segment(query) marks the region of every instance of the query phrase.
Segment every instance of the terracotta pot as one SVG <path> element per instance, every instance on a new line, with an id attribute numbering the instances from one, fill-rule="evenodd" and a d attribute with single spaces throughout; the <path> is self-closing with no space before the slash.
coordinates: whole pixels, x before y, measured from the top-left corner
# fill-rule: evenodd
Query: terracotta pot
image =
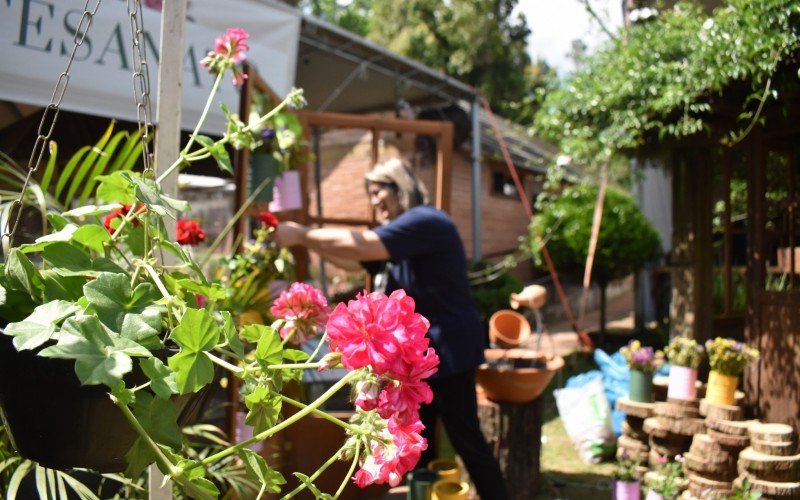
<path id="1" fill-rule="evenodd" d="M 639 480 L 631 482 L 627 481 L 615 481 L 614 494 L 614 500 L 640 500 L 641 496 L 641 489 Z"/>
<path id="2" fill-rule="evenodd" d="M 438 473 L 439 479 L 458 483 L 461 479 L 461 474 L 459 466 L 455 460 L 444 458 L 440 458 L 430 461 L 427 467 L 430 470 Z"/>
<path id="3" fill-rule="evenodd" d="M 697 369 L 683 366 L 671 365 L 669 375 L 668 398 L 687 400 L 693 400 L 697 398 Z"/>
<path id="4" fill-rule="evenodd" d="M 435 500 L 465 500 L 468 498 L 469 490 L 469 484 L 465 482 L 455 482 L 443 480 L 440 480 L 433 484 L 433 491 L 432 498 Z"/>
<path id="5" fill-rule="evenodd" d="M 739 380 L 739 376 L 732 376 L 724 375 L 716 371 L 712 370 L 709 375 L 705 398 L 707 402 L 716 404 L 727 405 L 734 405 L 735 401 L 735 395 Z"/>
<path id="6" fill-rule="evenodd" d="M 485 349 L 485 355 L 487 362 L 479 366 L 476 373 L 477 383 L 484 392 L 487 398 L 493 401 L 515 403 L 525 403 L 533 401 L 541 395 L 557 371 L 563 367 L 565 361 L 559 356 L 545 356 L 535 351 L 527 349 Z M 542 367 L 513 367 L 523 363 L 530 365 L 539 363 Z"/>
<path id="7" fill-rule="evenodd" d="M 502 347 L 509 348 L 518 347 L 530 337 L 531 333 L 531 328 L 529 323 L 523 315 L 512 310 L 501 310 L 496 312 L 490 317 L 489 324 L 489 338 L 491 343 Z"/>

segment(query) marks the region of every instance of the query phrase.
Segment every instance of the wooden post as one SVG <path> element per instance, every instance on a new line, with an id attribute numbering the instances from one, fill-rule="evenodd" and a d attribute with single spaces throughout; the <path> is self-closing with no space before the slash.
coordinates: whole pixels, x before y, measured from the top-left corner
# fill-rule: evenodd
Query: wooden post
<path id="1" fill-rule="evenodd" d="M 161 53 L 158 76 L 158 94 L 156 120 L 158 127 L 155 146 L 155 166 L 156 176 L 163 172 L 177 159 L 180 148 L 180 129 L 182 96 L 183 46 L 187 0 L 164 2 L 161 19 L 160 54 Z M 172 486 L 170 481 L 162 485 L 164 477 L 155 465 L 150 465 L 149 470 L 149 500 L 168 500 L 172 498 Z M 167 195 L 174 197 L 177 193 L 177 183 L 178 173 L 174 172 L 160 184 Z M 168 224 L 167 228 L 170 238 L 174 237 L 175 227 Z"/>
<path id="2" fill-rule="evenodd" d="M 520 404 L 508 403 L 496 403 L 479 396 L 478 403 L 478 413 L 483 433 L 499 463 L 512 499 L 526 500 L 534 497 L 540 487 L 540 462 L 542 419 L 542 397 L 538 398 L 532 402 Z"/>

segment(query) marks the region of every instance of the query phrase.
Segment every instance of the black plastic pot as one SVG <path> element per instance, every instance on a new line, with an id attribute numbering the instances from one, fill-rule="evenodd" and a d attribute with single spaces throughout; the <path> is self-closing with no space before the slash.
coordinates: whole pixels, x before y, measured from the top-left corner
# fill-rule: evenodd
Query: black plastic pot
<path id="1" fill-rule="evenodd" d="M 107 387 L 99 385 L 81 386 L 74 370 L 74 361 L 39 357 L 30 351 L 17 352 L 9 336 L 0 334 L 0 416 L 5 424 L 15 448 L 21 455 L 44 466 L 57 469 L 86 468 L 102 472 L 122 472 L 127 465 L 124 455 L 132 447 L 137 435 L 120 411 L 109 398 Z M 205 391 L 176 399 L 180 425 L 186 425 L 196 417 L 204 401 Z M 126 377 L 126 382 L 140 384 L 147 380 L 135 363 L 136 369 Z"/>

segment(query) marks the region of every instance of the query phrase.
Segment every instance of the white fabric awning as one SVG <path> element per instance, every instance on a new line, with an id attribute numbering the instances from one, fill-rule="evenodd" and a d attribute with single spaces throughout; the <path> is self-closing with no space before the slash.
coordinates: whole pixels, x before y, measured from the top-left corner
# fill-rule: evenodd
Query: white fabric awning
<path id="1" fill-rule="evenodd" d="M 188 130 L 194 129 L 215 79 L 198 63 L 214 45 L 214 39 L 228 27 L 242 27 L 251 35 L 248 59 L 277 94 L 285 95 L 293 86 L 300 26 L 300 14 L 291 8 L 266 0 L 190 0 L 187 15 L 183 83 L 182 126 Z M 72 49 L 74 29 L 80 21 L 84 0 L 4 0 L 0 5 L 0 100 L 43 106 L 49 103 L 53 89 Z M 136 109 L 133 96 L 130 25 L 125 0 L 104 0 L 97 11 L 85 42 L 78 50 L 70 72 L 69 86 L 61 105 L 62 109 L 94 115 L 136 121 Z M 156 88 L 161 15 L 159 9 L 146 7 L 143 12 L 148 44 L 146 57 L 149 65 L 153 121 L 156 115 Z M 226 103 L 233 111 L 238 110 L 238 92 L 228 78 L 221 86 L 218 101 Z M 224 129 L 224 117 L 218 105 L 214 104 L 203 130 L 219 133 Z M 144 0 L 144 6 L 161 2 Z"/>

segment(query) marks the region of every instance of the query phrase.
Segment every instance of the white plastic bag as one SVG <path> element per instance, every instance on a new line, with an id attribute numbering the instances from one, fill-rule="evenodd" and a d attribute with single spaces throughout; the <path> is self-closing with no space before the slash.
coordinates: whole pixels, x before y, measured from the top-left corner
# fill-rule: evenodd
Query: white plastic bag
<path id="1" fill-rule="evenodd" d="M 608 451 L 612 449 L 615 441 L 610 416 L 611 410 L 605 395 L 602 379 L 599 375 L 593 378 L 580 387 L 559 389 L 554 391 L 557 407 L 567 432 L 575 447 L 582 461 L 589 463 L 599 463 Z"/>

